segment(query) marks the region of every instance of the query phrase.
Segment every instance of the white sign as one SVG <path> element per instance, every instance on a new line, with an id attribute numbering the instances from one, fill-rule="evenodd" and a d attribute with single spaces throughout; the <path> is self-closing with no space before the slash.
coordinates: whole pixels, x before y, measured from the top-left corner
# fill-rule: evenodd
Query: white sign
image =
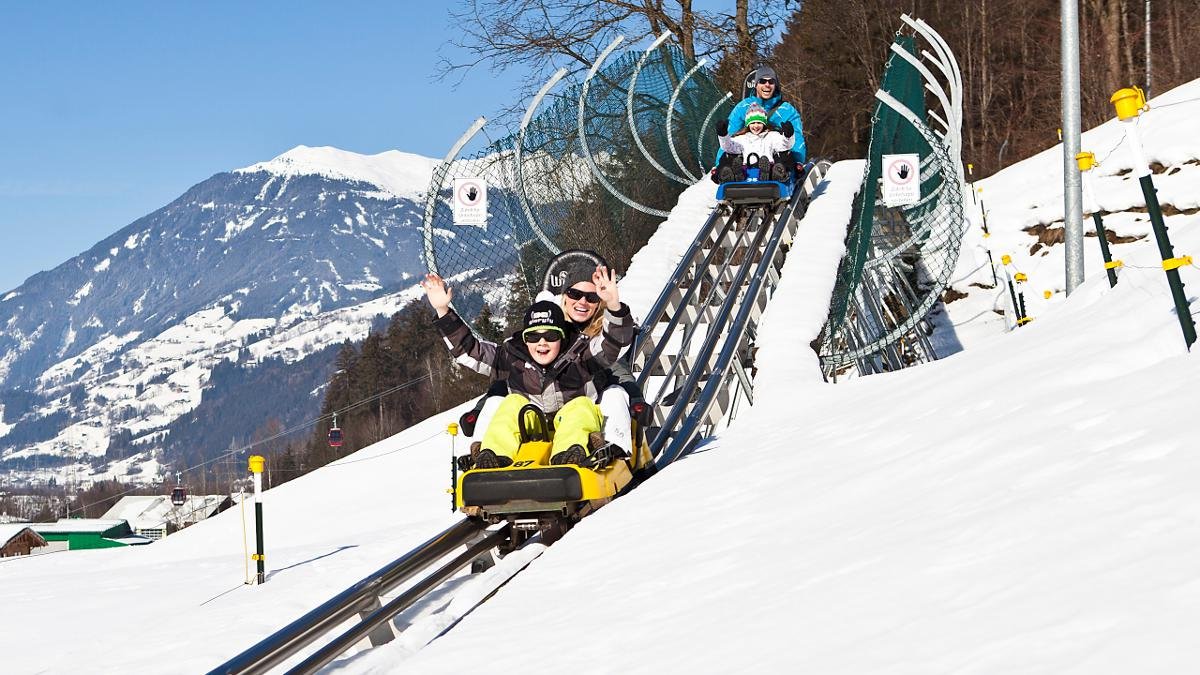
<path id="1" fill-rule="evenodd" d="M 882 198 L 885 206 L 898 206 L 916 204 L 920 199 L 920 179 L 919 170 L 920 160 L 918 154 L 895 154 L 882 156 Z"/>
<path id="2" fill-rule="evenodd" d="M 459 225 L 486 226 L 487 212 L 487 182 L 481 178 L 454 178 L 453 205 L 454 224 Z"/>

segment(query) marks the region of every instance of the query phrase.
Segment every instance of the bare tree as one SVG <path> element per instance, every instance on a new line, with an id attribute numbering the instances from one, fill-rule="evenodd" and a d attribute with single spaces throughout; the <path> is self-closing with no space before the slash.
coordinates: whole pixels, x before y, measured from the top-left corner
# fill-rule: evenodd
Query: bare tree
<path id="1" fill-rule="evenodd" d="M 772 47 L 775 26 L 782 24 L 790 13 L 792 0 L 736 0 L 733 13 L 695 9 L 692 0 L 470 0 L 462 10 L 450 10 L 450 16 L 460 29 L 462 35 L 450 44 L 468 55 L 460 61 L 446 55 L 439 66 L 439 75 L 462 74 L 474 67 L 485 66 L 497 72 L 516 66 L 530 69 L 526 84 L 531 90 L 540 84 L 549 73 L 562 66 L 575 73 L 589 68 L 601 51 L 620 33 L 631 43 L 671 30 L 686 56 L 694 60 L 704 56 L 716 58 L 734 57 L 739 62 L 749 63 Z"/>

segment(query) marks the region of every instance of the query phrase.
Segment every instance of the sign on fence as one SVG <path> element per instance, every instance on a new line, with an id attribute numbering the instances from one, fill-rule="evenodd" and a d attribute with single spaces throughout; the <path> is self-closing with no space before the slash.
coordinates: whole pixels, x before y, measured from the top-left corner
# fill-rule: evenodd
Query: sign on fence
<path id="1" fill-rule="evenodd" d="M 899 206 L 915 204 L 920 200 L 920 177 L 919 173 L 920 159 L 918 154 L 894 154 L 882 156 L 882 198 L 885 206 Z"/>
<path id="2" fill-rule="evenodd" d="M 486 226 L 487 214 L 487 182 L 482 178 L 454 178 L 453 211 L 455 225 Z"/>

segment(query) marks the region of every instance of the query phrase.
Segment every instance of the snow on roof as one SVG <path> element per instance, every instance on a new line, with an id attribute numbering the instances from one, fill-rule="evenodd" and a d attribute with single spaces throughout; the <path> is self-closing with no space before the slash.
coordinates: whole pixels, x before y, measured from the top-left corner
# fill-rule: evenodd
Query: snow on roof
<path id="1" fill-rule="evenodd" d="M 53 523 L 32 523 L 28 526 L 40 533 L 92 532 L 101 533 L 126 522 L 124 519 L 103 519 L 65 518 Z"/>
<path id="2" fill-rule="evenodd" d="M 32 530 L 31 523 L 13 523 L 9 524 L 0 524 L 0 546 L 2 546 L 21 534 L 24 530 L 28 529 L 32 531 L 40 538 L 35 531 Z"/>
<path id="3" fill-rule="evenodd" d="M 212 515 L 228 497 L 224 495 L 189 495 L 181 506 L 176 507 L 169 497 L 161 495 L 128 495 L 123 497 L 102 516 L 107 519 L 118 519 L 128 521 L 131 527 L 136 529 L 161 527 L 168 522 L 177 524 L 202 520 Z"/>
<path id="4" fill-rule="evenodd" d="M 414 199 L 423 194 L 428 189 L 437 160 L 414 154 L 393 150 L 373 155 L 364 155 L 327 146 L 321 147 L 311 147 L 300 145 L 268 161 L 235 170 L 235 173 L 267 172 L 284 177 L 316 175 L 337 179 L 367 182 L 396 197 Z"/>

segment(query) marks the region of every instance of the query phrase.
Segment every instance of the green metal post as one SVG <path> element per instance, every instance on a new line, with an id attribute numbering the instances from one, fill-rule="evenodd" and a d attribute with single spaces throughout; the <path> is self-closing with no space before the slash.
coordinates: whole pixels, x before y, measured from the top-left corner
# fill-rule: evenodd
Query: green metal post
<path id="1" fill-rule="evenodd" d="M 1117 277 L 1114 269 L 1111 264 L 1112 258 L 1109 246 L 1106 237 L 1106 231 L 1104 227 L 1102 219 L 1098 212 L 1093 212 L 1092 216 L 1095 228 L 1100 245 L 1108 279 L 1111 287 L 1115 287 L 1117 283 Z"/>
<path id="2" fill-rule="evenodd" d="M 1175 257 L 1151 175 L 1144 175 L 1139 179 L 1161 256 L 1164 262 Z M 1188 349 L 1195 343 L 1197 337 L 1195 325 L 1184 290 L 1178 269 L 1173 268 L 1165 270 L 1178 317 Z"/>

